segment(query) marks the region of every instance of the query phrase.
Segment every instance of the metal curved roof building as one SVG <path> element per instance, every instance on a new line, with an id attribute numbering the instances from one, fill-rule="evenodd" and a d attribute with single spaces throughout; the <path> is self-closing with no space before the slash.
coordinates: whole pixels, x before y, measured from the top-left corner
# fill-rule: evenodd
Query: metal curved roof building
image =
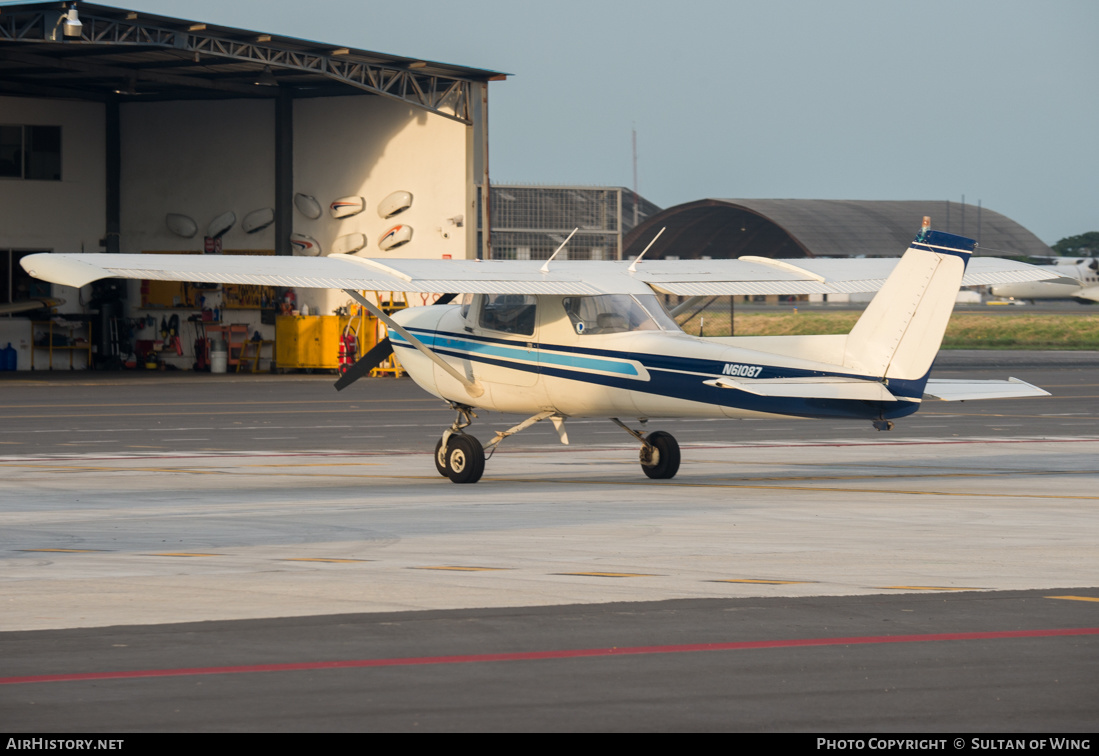
<path id="1" fill-rule="evenodd" d="M 932 228 L 974 238 L 979 242 L 978 253 L 1000 256 L 1051 256 L 1050 248 L 1024 227 L 1002 214 L 977 206 L 945 201 L 877 201 L 777 199 L 705 199 L 672 207 L 646 220 L 631 231 L 624 242 L 626 256 L 637 256 L 662 227 L 667 229 L 645 257 L 726 258 L 753 255 L 777 258 L 866 256 L 888 257 L 901 255 L 920 227 L 923 216 L 931 216 Z"/>

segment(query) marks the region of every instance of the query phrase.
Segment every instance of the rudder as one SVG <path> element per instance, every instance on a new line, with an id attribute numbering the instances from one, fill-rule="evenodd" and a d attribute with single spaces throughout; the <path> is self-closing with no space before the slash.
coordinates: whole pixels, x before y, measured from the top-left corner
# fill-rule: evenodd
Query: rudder
<path id="1" fill-rule="evenodd" d="M 925 229 L 913 241 L 881 289 L 867 307 L 847 338 L 843 365 L 867 375 L 905 380 L 917 380 L 927 375 L 940 347 L 968 261 L 977 244 L 973 239 Z"/>

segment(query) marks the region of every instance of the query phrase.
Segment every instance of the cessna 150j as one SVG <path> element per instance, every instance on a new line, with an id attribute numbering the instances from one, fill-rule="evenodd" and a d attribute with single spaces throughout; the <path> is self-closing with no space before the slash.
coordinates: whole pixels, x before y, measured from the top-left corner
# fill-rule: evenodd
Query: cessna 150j
<path id="1" fill-rule="evenodd" d="M 436 445 L 437 471 L 457 483 L 475 483 L 483 474 L 486 453 L 507 437 L 547 418 L 566 444 L 566 418 L 607 417 L 639 440 L 641 468 L 649 478 L 673 478 L 681 464 L 678 442 L 666 431 L 643 432 L 627 426 L 620 418 L 737 417 L 863 418 L 880 430 L 892 428 L 892 420 L 915 413 L 925 398 L 957 400 L 1046 395 L 1045 391 L 1013 378 L 1005 381 L 930 380 L 929 376 L 960 286 L 1027 281 L 1049 277 L 1037 268 L 994 258 L 971 258 L 975 241 L 930 229 L 926 224 L 899 261 L 754 258 L 692 261 L 598 261 L 447 261 L 416 259 L 369 259 L 348 255 L 266 258 L 198 255 L 36 254 L 21 260 L 30 274 L 49 281 L 78 287 L 106 277 L 341 289 L 388 325 L 391 335 L 357 362 L 337 384 L 339 389 L 366 373 L 395 349 L 413 381 L 450 404 L 458 416 Z M 693 296 L 854 292 L 880 289 L 848 335 L 705 338 L 685 334 L 661 306 L 657 294 Z M 363 296 L 361 291 L 449 292 L 433 306 L 409 308 L 389 317 Z M 530 416 L 484 445 L 467 432 L 478 408 Z"/>

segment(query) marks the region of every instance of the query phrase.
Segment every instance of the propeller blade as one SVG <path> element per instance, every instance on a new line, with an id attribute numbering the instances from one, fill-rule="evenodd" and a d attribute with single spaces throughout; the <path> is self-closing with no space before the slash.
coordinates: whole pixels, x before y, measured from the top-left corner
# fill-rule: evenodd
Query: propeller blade
<path id="1" fill-rule="evenodd" d="M 390 339 L 386 338 L 379 342 L 361 358 L 354 363 L 339 379 L 335 384 L 336 391 L 340 391 L 368 373 L 391 355 L 393 351 Z"/>
<path id="2" fill-rule="evenodd" d="M 386 338 L 377 344 L 361 358 L 354 363 L 339 379 L 335 384 L 336 391 L 340 391 L 366 375 L 391 355 L 393 351 L 390 339 Z M 444 293 L 434 304 L 444 305 L 449 303 L 460 295 L 453 293 Z"/>

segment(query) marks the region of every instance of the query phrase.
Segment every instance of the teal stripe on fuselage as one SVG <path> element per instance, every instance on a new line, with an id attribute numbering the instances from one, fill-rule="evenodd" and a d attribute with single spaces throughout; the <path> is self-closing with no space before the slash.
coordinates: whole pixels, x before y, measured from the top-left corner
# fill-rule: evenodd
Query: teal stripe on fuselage
<path id="1" fill-rule="evenodd" d="M 475 340 L 443 336 L 436 333 L 428 337 L 426 333 L 419 336 L 432 350 L 445 350 L 465 352 L 473 356 L 492 357 L 518 361 L 530 365 L 544 364 L 630 376 L 639 376 L 636 366 L 627 362 L 568 354 L 560 354 L 534 349 L 528 350 L 524 347 L 511 347 Z M 408 343 L 393 330 L 389 337 L 399 342 Z"/>

